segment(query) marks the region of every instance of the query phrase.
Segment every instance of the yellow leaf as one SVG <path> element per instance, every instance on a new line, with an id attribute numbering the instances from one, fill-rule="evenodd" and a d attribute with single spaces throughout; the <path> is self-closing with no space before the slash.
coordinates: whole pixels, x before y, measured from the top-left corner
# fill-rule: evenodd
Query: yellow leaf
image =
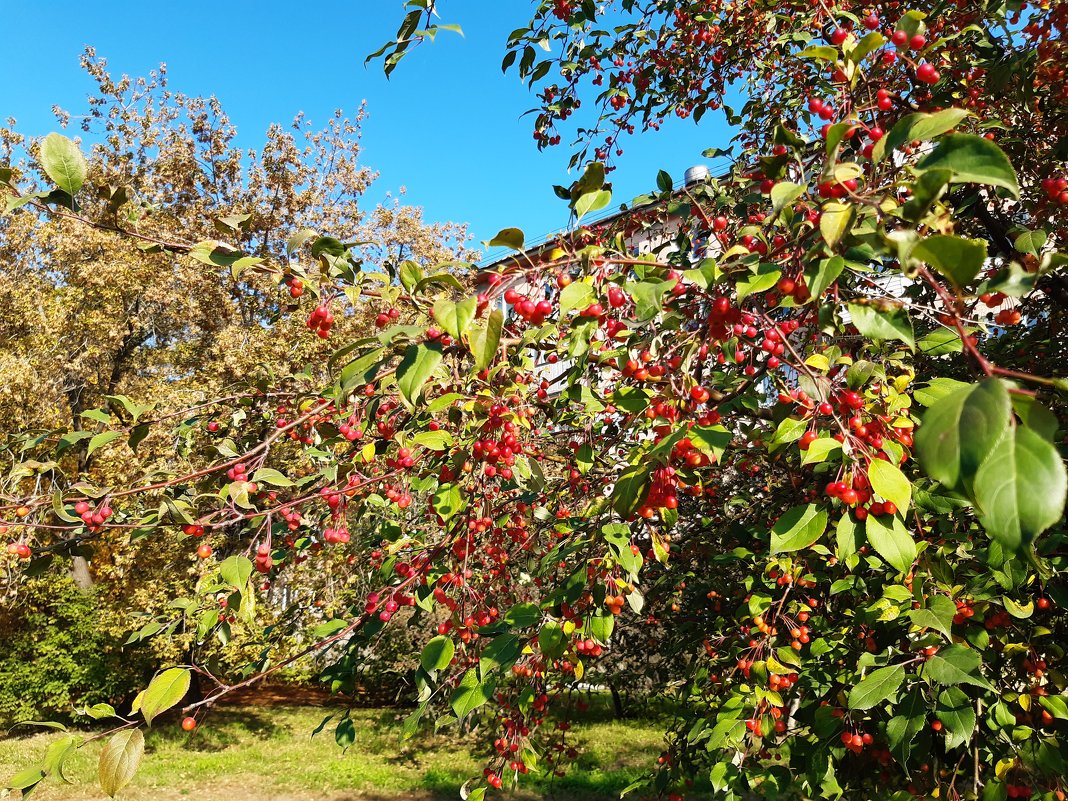
<path id="1" fill-rule="evenodd" d="M 822 354 L 814 354 L 806 359 L 805 364 L 821 371 L 826 372 L 830 370 L 830 364 L 828 358 Z"/>

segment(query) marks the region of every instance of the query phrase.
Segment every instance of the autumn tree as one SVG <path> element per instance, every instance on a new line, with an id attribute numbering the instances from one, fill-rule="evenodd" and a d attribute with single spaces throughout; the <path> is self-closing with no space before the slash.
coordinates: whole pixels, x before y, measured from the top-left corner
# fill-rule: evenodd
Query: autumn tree
<path id="1" fill-rule="evenodd" d="M 190 410 L 225 427 L 241 419 L 240 403 L 250 386 L 260 381 L 283 406 L 295 390 L 322 380 L 330 344 L 308 335 L 306 326 L 287 312 L 301 302 L 298 284 L 282 293 L 259 273 L 243 273 L 234 253 L 238 247 L 253 261 L 288 261 L 287 244 L 316 230 L 346 230 L 376 263 L 408 259 L 429 265 L 466 255 L 467 235 L 462 225 L 425 223 L 420 209 L 395 202 L 368 206 L 365 193 L 377 175 L 361 163 L 360 132 L 365 110 L 350 119 L 339 112 L 320 130 L 300 116 L 289 126 L 272 125 L 258 150 L 239 147 L 236 129 L 216 99 L 187 97 L 169 88 L 165 67 L 145 78 L 113 78 L 102 59 L 88 49 L 81 64 L 95 86 L 85 115 L 56 110 L 58 124 L 78 129 L 89 146 L 76 183 L 95 189 L 42 198 L 33 193 L 51 183 L 42 170 L 55 140 L 29 140 L 11 119 L 0 135 L 9 171 L 3 177 L 21 183 L 27 194 L 4 197 L 8 213 L 0 218 L 0 279 L 8 290 L 0 300 L 0 428 L 34 442 L 67 433 L 56 454 L 65 469 L 106 486 L 121 484 L 174 463 L 174 439 L 140 424 L 148 420 L 184 419 Z M 195 574 L 188 559 L 145 539 L 129 543 L 124 531 L 88 543 L 77 537 L 67 545 L 75 580 L 84 590 L 95 584 L 95 607 L 94 629 L 112 632 L 112 672 L 124 660 L 118 649 L 131 630 L 141 630 Z M 45 573 L 36 589 L 9 582 L 1 626 L 11 636 L 45 612 L 44 598 L 67 597 L 61 565 L 41 563 L 31 573 Z M 345 574 L 320 567 L 290 579 L 287 595 L 305 604 L 317 598 L 329 609 L 346 582 Z M 349 338 L 374 330 L 367 312 L 338 316 L 337 329 Z M 159 643 L 156 655 L 138 661 L 141 670 L 182 656 L 189 646 Z M 111 420 L 138 432 L 120 449 L 102 426 Z M 35 476 L 49 474 L 43 462 L 27 468 L 24 455 L 7 453 Z M 36 694 L 26 691 L 21 709 L 33 716 Z M 172 247 L 176 233 L 191 246 Z M 25 650 L 11 653 L 12 660 L 28 658 Z M 58 711 L 49 700 L 40 713 Z M 68 623 L 85 637 L 89 629 Z M 11 697 L 25 692 L 11 684 Z"/>

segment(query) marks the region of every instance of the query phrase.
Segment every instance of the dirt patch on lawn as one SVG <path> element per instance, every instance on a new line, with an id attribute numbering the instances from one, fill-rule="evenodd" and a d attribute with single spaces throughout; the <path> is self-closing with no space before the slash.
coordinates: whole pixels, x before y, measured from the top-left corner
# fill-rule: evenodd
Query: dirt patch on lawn
<path id="1" fill-rule="evenodd" d="M 332 694 L 317 686 L 279 683 L 258 683 L 251 686 L 232 691 L 219 699 L 219 706 L 244 706 L 263 707 L 286 706 L 344 706 L 353 705 L 359 708 L 383 708 L 408 706 L 404 701 L 399 702 L 395 696 L 383 691 L 358 690 L 354 698 L 346 695 Z"/>
<path id="2" fill-rule="evenodd" d="M 347 702 L 346 696 L 333 695 L 322 689 L 310 686 L 290 684 L 257 684 L 252 686 L 236 690 L 223 696 L 219 702 L 219 706 L 253 706 L 260 707 L 283 706 L 324 706 L 341 705 Z"/>

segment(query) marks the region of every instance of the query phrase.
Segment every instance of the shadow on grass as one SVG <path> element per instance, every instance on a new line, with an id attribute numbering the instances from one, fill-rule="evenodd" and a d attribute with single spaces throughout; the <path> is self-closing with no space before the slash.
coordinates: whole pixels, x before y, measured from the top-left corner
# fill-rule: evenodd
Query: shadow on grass
<path id="1" fill-rule="evenodd" d="M 158 740 L 149 746 L 180 744 L 184 750 L 202 752 L 216 752 L 244 745 L 250 739 L 268 740 L 287 733 L 287 728 L 274 720 L 270 709 L 224 707 L 213 710 L 210 717 L 211 725 L 200 728 L 191 736 L 184 732 L 176 725 L 157 728 Z"/>

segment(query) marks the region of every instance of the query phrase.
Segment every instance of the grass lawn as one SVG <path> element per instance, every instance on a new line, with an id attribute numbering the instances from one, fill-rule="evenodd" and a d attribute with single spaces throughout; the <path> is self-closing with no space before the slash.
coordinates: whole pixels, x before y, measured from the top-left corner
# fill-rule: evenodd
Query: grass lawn
<path id="1" fill-rule="evenodd" d="M 364 799 L 375 801 L 458 799 L 460 785 L 483 769 L 487 738 L 423 735 L 404 742 L 401 735 L 402 710 L 356 710 L 357 742 L 344 754 L 334 743 L 331 726 L 314 739 L 309 735 L 329 710 L 310 706 L 244 707 L 219 707 L 193 735 L 186 735 L 173 720 L 160 721 L 148 734 L 146 756 L 134 782 L 117 796 L 132 801 L 159 801 L 188 798 L 198 801 L 342 801 Z M 513 798 L 616 799 L 621 790 L 653 766 L 662 747 L 662 728 L 653 721 L 614 721 L 595 713 L 589 722 L 576 723 L 571 734 L 582 754 L 565 778 L 528 774 Z M 101 740 L 83 747 L 68 763 L 67 774 L 76 784 L 65 785 L 50 777 L 32 795 L 40 801 L 76 801 L 105 798 L 94 781 Z M 16 771 L 40 761 L 55 732 L 0 739 L 0 786 Z"/>

